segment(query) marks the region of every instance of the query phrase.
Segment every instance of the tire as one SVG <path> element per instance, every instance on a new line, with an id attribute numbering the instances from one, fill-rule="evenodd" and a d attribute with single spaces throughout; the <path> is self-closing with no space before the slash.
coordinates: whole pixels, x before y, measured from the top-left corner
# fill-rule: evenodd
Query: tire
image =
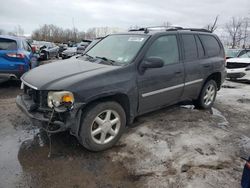
<path id="1" fill-rule="evenodd" d="M 217 87 L 218 89 L 216 82 L 213 80 L 208 80 L 204 85 L 202 89 L 198 99 L 194 101 L 194 104 L 196 108 L 201 109 L 210 109 L 213 105 L 216 97 L 217 91 Z"/>
<path id="2" fill-rule="evenodd" d="M 126 123 L 126 115 L 121 105 L 116 102 L 110 102 L 106 102 L 96 103 L 88 107 L 81 117 L 81 125 L 79 135 L 79 140 L 82 145 L 87 149 L 91 151 L 100 151 L 105 150 L 111 147 L 119 140 L 121 136 L 124 131 Z M 113 120 L 113 125 L 112 123 Z"/>

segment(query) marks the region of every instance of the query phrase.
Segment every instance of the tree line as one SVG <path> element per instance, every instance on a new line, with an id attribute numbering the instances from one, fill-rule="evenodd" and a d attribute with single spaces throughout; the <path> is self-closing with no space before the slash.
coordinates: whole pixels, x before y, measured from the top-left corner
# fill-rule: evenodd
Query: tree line
<path id="1" fill-rule="evenodd" d="M 104 27 L 97 27 L 91 28 L 86 31 L 80 31 L 74 27 L 71 29 L 65 29 L 52 24 L 45 24 L 32 32 L 31 38 L 34 40 L 55 42 L 58 43 L 66 43 L 70 41 L 73 42 L 79 42 L 85 39 L 92 39 L 105 36 L 109 34 L 118 32 L 123 31 L 118 28 Z M 231 46 L 232 48 L 241 47 L 245 48 L 246 47 L 250 48 L 250 17 L 242 17 L 244 18 L 232 17 L 226 24 L 219 24 L 219 15 L 217 15 L 212 23 L 206 25 L 203 27 L 213 32 L 219 29 L 224 32 L 226 36 L 226 41 L 223 42 L 228 46 Z M 13 32 L 8 32 L 9 35 L 22 36 L 24 35 L 24 31 L 20 25 L 16 26 Z M 166 27 L 171 27 L 172 24 L 168 21 L 161 24 Z M 141 27 L 137 25 L 129 27 L 129 29 L 137 29 Z M 0 34 L 6 34 L 6 32 L 2 29 L 0 29 Z"/>

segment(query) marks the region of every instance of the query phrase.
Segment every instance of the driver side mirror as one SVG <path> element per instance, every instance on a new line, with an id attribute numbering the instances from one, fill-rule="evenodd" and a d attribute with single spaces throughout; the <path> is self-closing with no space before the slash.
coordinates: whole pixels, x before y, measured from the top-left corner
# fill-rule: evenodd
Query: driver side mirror
<path id="1" fill-rule="evenodd" d="M 161 58 L 157 57 L 149 57 L 144 60 L 143 61 L 140 66 L 140 69 L 143 73 L 146 69 L 151 68 L 160 68 L 164 66 L 164 62 Z"/>

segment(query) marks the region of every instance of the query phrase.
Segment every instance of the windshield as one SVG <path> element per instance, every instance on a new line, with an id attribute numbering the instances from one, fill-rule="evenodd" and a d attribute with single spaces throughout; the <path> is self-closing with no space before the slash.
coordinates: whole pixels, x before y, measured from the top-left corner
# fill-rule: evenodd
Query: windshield
<path id="1" fill-rule="evenodd" d="M 240 50 L 232 49 L 227 49 L 226 52 L 226 57 L 231 57 L 232 58 L 237 57 L 238 54 Z"/>
<path id="2" fill-rule="evenodd" d="M 240 55 L 239 58 L 250 58 L 250 51 L 246 51 L 246 52 Z"/>
<path id="3" fill-rule="evenodd" d="M 115 62 L 119 64 L 127 64 L 131 62 L 145 42 L 148 37 L 149 36 L 139 35 L 110 35 L 102 40 L 89 50 L 86 55 L 89 56 L 96 58 L 97 57 L 101 57 Z"/>

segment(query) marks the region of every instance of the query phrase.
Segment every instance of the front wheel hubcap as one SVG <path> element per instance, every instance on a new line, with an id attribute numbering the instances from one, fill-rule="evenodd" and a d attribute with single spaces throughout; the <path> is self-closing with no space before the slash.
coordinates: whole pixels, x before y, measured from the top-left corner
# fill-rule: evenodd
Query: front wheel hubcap
<path id="1" fill-rule="evenodd" d="M 210 84 L 210 86 L 209 84 L 205 92 L 205 94 L 203 100 L 204 98 L 204 104 L 208 106 L 212 103 L 215 97 L 215 93 L 216 89 L 214 85 Z"/>
<path id="2" fill-rule="evenodd" d="M 121 124 L 120 116 L 119 115 L 116 111 L 112 110 L 105 110 L 95 117 L 95 118 L 91 126 L 91 136 L 94 142 L 98 144 L 106 144 L 113 140 L 117 135 L 119 132 Z"/>

